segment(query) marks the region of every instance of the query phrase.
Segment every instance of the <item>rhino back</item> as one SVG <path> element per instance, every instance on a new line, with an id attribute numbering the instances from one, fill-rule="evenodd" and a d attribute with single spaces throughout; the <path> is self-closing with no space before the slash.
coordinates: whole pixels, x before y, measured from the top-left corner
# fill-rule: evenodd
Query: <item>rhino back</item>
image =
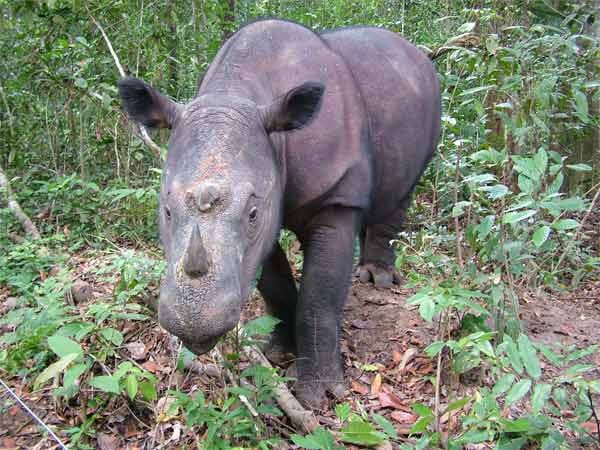
<path id="1" fill-rule="evenodd" d="M 242 28 L 230 38 L 220 51 L 202 81 L 198 95 L 209 93 L 220 93 L 250 98 L 258 104 L 268 104 L 294 87 L 309 80 L 322 82 L 326 86 L 321 110 L 313 122 L 305 128 L 288 133 L 274 133 L 271 138 L 282 158 L 282 170 L 286 171 L 286 185 L 284 199 L 285 224 L 300 223 L 311 218 L 305 210 L 332 204 L 363 208 L 368 207 L 372 170 L 368 152 L 368 125 L 363 102 L 353 77 L 344 59 L 330 48 L 321 37 L 305 27 L 291 22 L 276 20 L 265 20 L 252 23 Z"/>
<path id="2" fill-rule="evenodd" d="M 325 41 L 345 59 L 353 74 L 361 92 L 369 117 L 374 173 L 372 206 L 366 220 L 377 223 L 393 212 L 401 201 L 413 188 L 436 148 L 440 129 L 440 92 L 436 73 L 433 65 L 424 53 L 396 34 L 382 29 L 366 27 L 357 27 L 332 31 L 322 35 Z"/>

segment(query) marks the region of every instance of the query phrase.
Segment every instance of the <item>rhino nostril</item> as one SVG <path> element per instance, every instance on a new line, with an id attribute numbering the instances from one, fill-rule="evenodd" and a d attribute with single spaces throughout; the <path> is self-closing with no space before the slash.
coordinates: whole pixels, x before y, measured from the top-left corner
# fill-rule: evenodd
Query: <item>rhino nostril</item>
<path id="1" fill-rule="evenodd" d="M 190 238 L 185 253 L 183 260 L 183 271 L 189 276 L 193 278 L 197 278 L 207 273 L 209 268 L 208 256 L 202 241 L 200 230 L 198 224 L 194 224 Z"/>

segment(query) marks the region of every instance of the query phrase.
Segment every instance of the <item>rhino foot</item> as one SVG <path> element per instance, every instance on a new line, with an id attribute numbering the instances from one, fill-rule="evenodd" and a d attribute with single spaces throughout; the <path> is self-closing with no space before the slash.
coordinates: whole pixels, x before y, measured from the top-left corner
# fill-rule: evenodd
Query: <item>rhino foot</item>
<path id="1" fill-rule="evenodd" d="M 397 270 L 392 266 L 382 267 L 379 265 L 369 263 L 357 266 L 356 275 L 360 281 L 365 283 L 372 281 L 377 288 L 391 288 L 395 284 L 400 284 L 400 276 Z"/>
<path id="2" fill-rule="evenodd" d="M 306 381 L 299 379 L 295 384 L 294 388 L 296 397 L 303 406 L 315 410 L 321 410 L 325 408 L 327 404 L 327 393 L 331 394 L 336 400 L 342 399 L 345 395 L 347 388 L 343 380 L 343 374 L 329 379 L 325 379 Z M 295 362 L 286 371 L 286 377 L 297 378 L 297 370 Z"/>
<path id="3" fill-rule="evenodd" d="M 262 346 L 262 351 L 270 362 L 279 366 L 285 365 L 294 360 L 296 351 L 295 346 L 288 334 L 281 330 L 275 330 L 271 335 L 269 340 Z"/>

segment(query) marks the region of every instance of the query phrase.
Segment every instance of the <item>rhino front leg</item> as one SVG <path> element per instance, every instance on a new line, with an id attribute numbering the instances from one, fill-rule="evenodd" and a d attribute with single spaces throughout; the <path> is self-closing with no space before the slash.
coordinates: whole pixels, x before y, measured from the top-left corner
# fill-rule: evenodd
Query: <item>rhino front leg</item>
<path id="1" fill-rule="evenodd" d="M 301 234 L 305 250 L 303 272 L 296 315 L 297 374 L 296 395 L 303 404 L 312 408 L 320 408 L 326 399 L 326 390 L 338 395 L 343 387 L 343 368 L 339 345 L 343 305 L 346 299 L 351 279 L 353 260 L 354 239 L 360 216 L 360 210 L 341 207 L 329 207 L 321 212 L 310 223 L 306 232 Z"/>
<path id="2" fill-rule="evenodd" d="M 268 313 L 282 321 L 276 327 L 269 341 L 263 350 L 270 361 L 277 364 L 284 362 L 290 352 L 296 354 L 295 337 L 295 316 L 298 298 L 298 293 L 291 269 L 286 255 L 277 242 L 272 252 L 263 265 L 262 274 L 258 284 L 258 288 L 266 303 Z"/>

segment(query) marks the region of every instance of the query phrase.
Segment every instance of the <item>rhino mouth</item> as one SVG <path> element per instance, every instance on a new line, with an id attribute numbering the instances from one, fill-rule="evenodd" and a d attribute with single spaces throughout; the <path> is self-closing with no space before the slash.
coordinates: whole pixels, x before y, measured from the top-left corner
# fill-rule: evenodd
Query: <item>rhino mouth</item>
<path id="1" fill-rule="evenodd" d="M 214 348 L 218 341 L 220 337 L 216 337 L 203 341 L 190 341 L 182 340 L 183 345 L 189 350 L 193 353 L 197 355 L 201 355 L 207 353 Z"/>

